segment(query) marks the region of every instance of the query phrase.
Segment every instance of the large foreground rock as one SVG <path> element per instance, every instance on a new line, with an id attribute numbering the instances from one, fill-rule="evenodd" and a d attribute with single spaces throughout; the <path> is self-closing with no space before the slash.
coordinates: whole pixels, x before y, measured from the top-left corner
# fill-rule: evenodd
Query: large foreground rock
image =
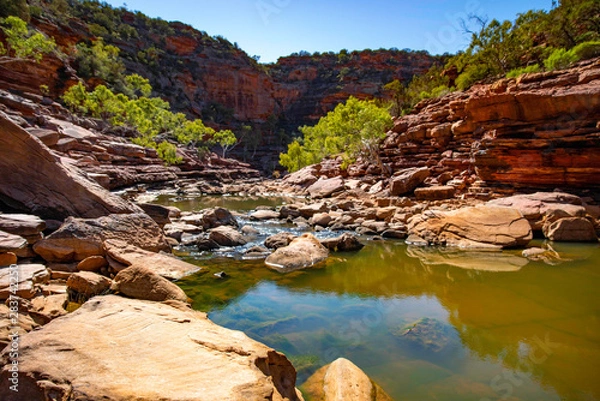
<path id="1" fill-rule="evenodd" d="M 201 270 L 200 267 L 183 261 L 167 254 L 151 252 L 129 244 L 125 241 L 115 240 L 106 240 L 103 245 L 107 256 L 113 263 L 110 265 L 117 270 L 122 270 L 132 265 L 137 264 L 142 265 L 154 273 L 170 280 L 176 280 L 182 277 Z M 118 268 L 117 264 L 120 264 L 122 268 Z"/>
<path id="2" fill-rule="evenodd" d="M 518 210 L 505 207 L 480 205 L 475 207 L 464 208 L 448 212 L 435 211 L 428 211 L 413 218 L 409 224 L 409 234 L 413 237 L 412 243 L 420 243 L 415 237 L 431 245 L 441 245 L 465 248 L 482 248 L 497 249 L 526 246 L 532 240 L 532 230 L 529 223 Z"/>
<path id="3" fill-rule="evenodd" d="M 303 391 L 310 396 L 310 400 L 316 401 L 392 401 L 392 398 L 383 391 L 383 389 L 373 382 L 363 371 L 350 361 L 344 358 L 339 358 L 330 364 L 321 368 L 310 377 L 302 387 Z"/>
<path id="4" fill-rule="evenodd" d="M 59 230 L 34 245 L 34 251 L 49 262 L 67 262 L 80 261 L 88 257 L 103 254 L 102 246 L 104 241 L 112 239 L 121 240 L 146 250 L 155 252 L 164 251 L 170 251 L 170 247 L 162 231 L 155 221 L 144 213 L 125 215 L 111 215 L 94 219 L 68 218 Z"/>
<path id="5" fill-rule="evenodd" d="M 237 331 L 226 329 L 212 323 L 204 314 L 187 309 L 180 303 L 175 303 L 178 307 L 153 302 L 128 299 L 116 296 L 102 296 L 90 300 L 74 313 L 51 322 L 41 330 L 29 333 L 21 338 L 19 358 L 19 393 L 9 390 L 11 361 L 7 350 L 0 355 L 0 365 L 4 366 L 0 374 L 0 399 L 5 401 L 92 400 L 135 401 L 195 401 L 302 400 L 295 388 L 296 372 L 285 356 Z"/>
<path id="6" fill-rule="evenodd" d="M 265 262 L 267 266 L 275 270 L 285 273 L 305 268 L 310 267 L 325 260 L 329 255 L 329 250 L 320 243 L 315 237 L 310 234 L 305 234 L 295 239 L 287 246 L 278 249 L 266 258 Z"/>
<path id="7" fill-rule="evenodd" d="M 0 174 L 0 194 L 3 200 L 15 208 L 26 210 L 41 217 L 61 220 L 69 216 L 93 218 L 114 213 L 134 213 L 142 211 L 138 207 L 112 194 L 96 183 L 91 181 L 79 170 L 61 161 L 38 139 L 12 122 L 4 113 L 0 112 L 0 171 L 9 172 Z"/>

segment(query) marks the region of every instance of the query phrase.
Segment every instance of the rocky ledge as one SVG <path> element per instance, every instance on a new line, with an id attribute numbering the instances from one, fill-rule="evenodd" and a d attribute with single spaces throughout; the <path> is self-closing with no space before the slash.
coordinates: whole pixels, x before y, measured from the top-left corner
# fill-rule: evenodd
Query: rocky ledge
<path id="1" fill-rule="evenodd" d="M 42 152 L 32 155 L 32 159 L 23 159 L 23 144 L 18 141 L 15 135 L 2 136 L 1 147 L 15 151 L 6 163 L 22 163 L 21 167 L 32 173 L 29 163 L 33 160 L 41 163 L 46 160 L 62 159 L 62 164 L 78 167 L 89 178 L 108 189 L 124 188 L 140 184 L 158 184 L 183 179 L 201 179 L 205 181 L 226 182 L 241 179 L 254 179 L 259 177 L 259 172 L 248 165 L 232 159 L 223 159 L 212 153 L 207 159 L 200 160 L 196 149 L 178 148 L 178 154 L 183 160 L 182 164 L 175 166 L 165 166 L 155 150 L 132 144 L 129 139 L 137 134 L 121 127 L 112 127 L 100 120 L 86 119 L 74 116 L 57 103 L 39 96 L 25 93 L 20 96 L 0 89 L 0 120 L 3 130 L 23 130 L 32 135 L 28 142 L 37 142 L 35 146 L 42 142 L 50 151 Z M 25 181 L 18 179 L 16 183 Z M 5 168 L 3 163 L 0 167 Z"/>
<path id="2" fill-rule="evenodd" d="M 208 320 L 204 314 L 192 311 L 188 305 L 175 301 L 160 303 L 127 299 L 113 295 L 94 298 L 86 303 L 77 311 L 50 323 L 42 329 L 21 337 L 19 361 L 19 393 L 10 390 L 11 360 L 7 349 L 0 357 L 3 368 L 0 374 L 0 398 L 7 401 L 26 400 L 32 401 L 61 400 L 201 400 L 286 400 L 293 401 L 303 399 L 295 387 L 296 372 L 285 356 L 264 345 L 252 340 L 242 333 L 220 327 Z"/>

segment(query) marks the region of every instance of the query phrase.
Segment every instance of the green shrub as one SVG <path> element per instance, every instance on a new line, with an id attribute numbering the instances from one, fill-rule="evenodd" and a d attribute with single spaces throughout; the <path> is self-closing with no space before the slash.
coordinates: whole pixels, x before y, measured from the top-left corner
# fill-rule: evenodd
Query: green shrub
<path id="1" fill-rule="evenodd" d="M 166 141 L 163 141 L 156 147 L 159 157 L 169 165 L 178 164 L 182 162 L 183 158 L 177 155 L 177 147 L 173 144 Z"/>
<path id="2" fill-rule="evenodd" d="M 484 64 L 472 64 L 465 68 L 462 74 L 456 79 L 456 85 L 458 89 L 462 90 L 466 90 L 475 83 L 483 79 L 484 79 L 490 75 L 489 67 Z"/>
<path id="3" fill-rule="evenodd" d="M 507 79 L 508 78 L 517 78 L 522 75 L 528 73 L 536 73 L 541 71 L 541 68 L 539 64 L 535 64 L 526 67 L 518 68 L 512 70 L 506 74 Z"/>
<path id="4" fill-rule="evenodd" d="M 304 126 L 300 128 L 304 138 L 292 142 L 288 147 L 288 152 L 280 155 L 280 164 L 292 172 L 309 165 L 319 162 L 329 156 L 342 154 L 346 166 L 360 156 L 364 156 L 376 161 L 381 165 L 378 154 L 379 144 L 392 124 L 392 120 L 387 108 L 380 107 L 373 101 L 359 100 L 351 96 L 346 103 L 337 105 L 335 109 L 319 120 L 318 124 L 314 126 Z"/>
<path id="5" fill-rule="evenodd" d="M 177 164 L 183 160 L 177 154 L 177 149 L 175 145 L 165 140 L 158 141 L 158 135 L 166 136 L 183 144 L 196 146 L 201 152 L 210 145 L 219 144 L 223 150 L 223 155 L 237 143 L 237 139 L 231 130 L 217 131 L 204 125 L 201 120 L 188 121 L 183 113 L 175 113 L 171 112 L 169 103 L 157 97 L 149 97 L 152 90 L 148 80 L 136 74 L 125 76 L 124 93 L 115 93 L 105 85 L 99 85 L 91 91 L 87 90 L 83 83 L 79 83 L 71 87 L 63 94 L 62 99 L 66 106 L 76 113 L 87 115 L 102 119 L 115 126 L 128 126 L 138 131 L 138 136 L 131 141 L 139 145 L 156 149 L 160 158 L 168 164 Z"/>
<path id="6" fill-rule="evenodd" d="M 6 18 L 0 18 L 0 29 L 5 37 L 6 46 L 0 41 L 0 64 L 8 63 L 19 60 L 31 60 L 39 63 L 42 59 L 44 55 L 54 51 L 56 47 L 55 42 L 53 38 L 48 38 L 42 33 L 28 27 L 27 23 L 19 17 L 14 16 L 10 16 Z"/>
<path id="7" fill-rule="evenodd" d="M 587 42 L 583 42 L 576 46 L 571 50 L 578 58 L 578 60 L 585 60 L 600 56 L 600 41 L 589 41 Z"/>
<path id="8" fill-rule="evenodd" d="M 544 62 L 544 65 L 547 70 L 558 70 L 567 68 L 578 60 L 577 54 L 572 50 L 567 50 L 562 48 L 560 49 L 555 49 L 550 55 Z"/>

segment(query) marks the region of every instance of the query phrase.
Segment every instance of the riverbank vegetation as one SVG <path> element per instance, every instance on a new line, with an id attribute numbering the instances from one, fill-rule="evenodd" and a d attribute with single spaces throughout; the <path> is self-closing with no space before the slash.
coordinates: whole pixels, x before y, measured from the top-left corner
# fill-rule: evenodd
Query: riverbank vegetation
<path id="1" fill-rule="evenodd" d="M 425 75 L 415 75 L 407 85 L 397 80 L 387 83 L 384 87 L 392 100 L 396 115 L 407 114 L 421 100 L 438 97 L 455 90 L 465 90 L 478 82 L 505 77 L 516 78 L 523 74 L 564 69 L 579 61 L 600 56 L 600 3 L 596 0 L 562 0 L 555 3 L 551 11 L 531 10 L 518 16 L 515 21 L 500 21 L 495 19 L 488 22 L 484 16 L 471 16 L 469 21 L 463 21 L 463 30 L 472 38 L 466 50 L 455 55 L 446 57 L 445 63 L 436 63 Z"/>
<path id="2" fill-rule="evenodd" d="M 280 155 L 280 164 L 290 171 L 296 171 L 303 167 L 320 162 L 324 157 L 340 154 L 344 160 L 343 167 L 346 167 L 360 156 L 368 157 L 374 160 L 379 160 L 378 148 L 380 143 L 393 123 L 387 108 L 378 106 L 375 101 L 359 100 L 351 96 L 346 103 L 340 104 L 319 121 L 315 126 L 304 126 L 299 128 L 303 136 L 293 141 L 288 147 L 288 152 Z"/>
<path id="3" fill-rule="evenodd" d="M 197 147 L 200 153 L 206 152 L 209 146 L 220 145 L 223 151 L 223 158 L 226 153 L 237 141 L 235 134 L 230 130 L 224 130 L 218 131 L 205 125 L 200 119 L 190 120 L 182 113 L 172 113 L 169 103 L 157 97 L 149 97 L 152 90 L 148 80 L 136 74 L 125 76 L 124 93 L 116 93 L 104 85 L 98 85 L 92 90 L 87 90 L 84 84 L 80 82 L 67 90 L 61 99 L 75 113 L 101 119 L 115 126 L 125 126 L 136 130 L 140 134 L 131 141 L 137 144 L 156 149 L 160 157 L 168 164 L 178 164 L 183 160 L 177 154 L 176 143 Z"/>

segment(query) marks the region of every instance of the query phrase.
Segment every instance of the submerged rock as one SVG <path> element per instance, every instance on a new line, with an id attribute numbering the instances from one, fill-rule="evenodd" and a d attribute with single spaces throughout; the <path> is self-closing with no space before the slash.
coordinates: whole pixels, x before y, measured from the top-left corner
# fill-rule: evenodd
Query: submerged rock
<path id="1" fill-rule="evenodd" d="M 449 265 L 469 270 L 503 272 L 514 272 L 519 270 L 528 264 L 528 259 L 523 254 L 523 257 L 511 253 L 505 252 L 468 250 L 468 251 L 455 248 L 443 248 L 409 245 L 406 252 L 408 257 L 418 258 L 423 265 L 428 266 L 442 266 Z"/>
<path id="2" fill-rule="evenodd" d="M 212 323 L 205 314 L 193 311 L 175 300 L 168 304 L 128 299 L 111 295 L 93 298 L 75 312 L 51 322 L 41 330 L 26 334 L 20 338 L 19 371 L 19 394 L 10 390 L 11 364 L 8 348 L 0 356 L 0 399 L 7 401 L 47 401 L 49 392 L 57 401 L 74 399 L 85 401 L 104 399 L 116 401 L 137 400 L 143 401 L 218 400 L 263 400 L 296 401 L 302 399 L 295 387 L 296 373 L 292 365 L 285 356 L 237 331 L 226 329 Z"/>
<path id="3" fill-rule="evenodd" d="M 340 358 L 316 371 L 301 387 L 304 393 L 308 395 L 311 401 L 392 401 L 391 397 L 385 393 L 385 391 L 371 380 L 363 371 L 350 361 L 344 358 Z"/>
<path id="4" fill-rule="evenodd" d="M 285 273 L 305 268 L 310 267 L 325 260 L 329 255 L 328 249 L 321 244 L 318 239 L 310 234 L 305 234 L 295 239 L 287 246 L 278 249 L 266 258 L 265 264 L 269 267 L 280 272 Z"/>
<path id="5" fill-rule="evenodd" d="M 399 338 L 410 342 L 426 350 L 434 352 L 442 352 L 456 347 L 460 345 L 460 339 L 454 327 L 448 324 L 432 318 L 425 317 L 413 323 L 408 324 L 400 328 L 395 334 Z"/>
<path id="6" fill-rule="evenodd" d="M 535 247 L 524 249 L 521 255 L 531 261 L 542 262 L 549 265 L 558 265 L 564 262 L 567 262 L 573 260 L 562 256 L 547 243 L 544 248 Z"/>

